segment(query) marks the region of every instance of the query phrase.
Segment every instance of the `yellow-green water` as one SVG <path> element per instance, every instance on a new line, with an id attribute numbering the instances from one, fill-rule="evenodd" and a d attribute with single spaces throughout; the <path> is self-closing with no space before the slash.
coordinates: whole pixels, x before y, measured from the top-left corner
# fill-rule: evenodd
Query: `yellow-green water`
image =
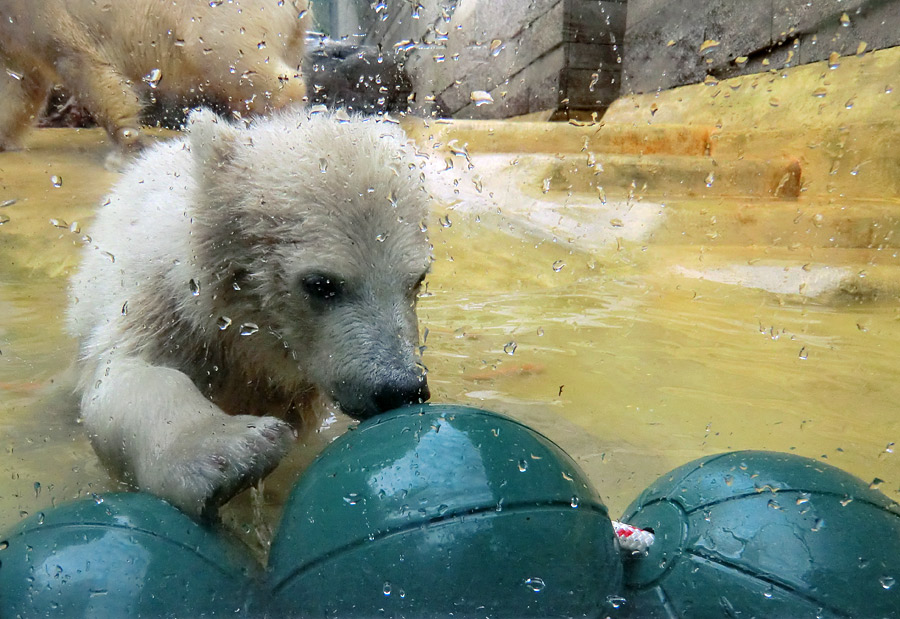
<path id="1" fill-rule="evenodd" d="M 822 459 L 870 482 L 878 478 L 887 495 L 900 499 L 900 456 L 890 442 L 900 440 L 898 362 L 900 358 L 900 305 L 895 301 L 832 303 L 794 302 L 761 290 L 673 276 L 659 268 L 661 248 L 630 243 L 605 253 L 585 254 L 562 241 L 510 232 L 508 219 L 454 213 L 451 227 L 441 226 L 436 213 L 430 226 L 436 261 L 419 309 L 434 400 L 480 405 L 519 417 L 555 440 L 581 463 L 616 516 L 655 477 L 697 456 L 735 449 L 772 449 Z M 75 405 L 67 395 L 65 372 L 75 353 L 75 343 L 65 334 L 66 278 L 74 267 L 81 235 L 90 232 L 89 216 L 116 176 L 101 167 L 107 149 L 98 131 L 45 130 L 33 135 L 30 151 L 0 154 L 0 202 L 17 201 L 1 208 L 0 274 L 0 530 L 54 503 L 117 487 L 99 465 L 76 420 Z M 226 522 L 250 540 L 267 537 L 298 467 L 344 424 L 339 422 L 297 452 L 267 483 L 261 500 L 239 499 L 225 511 Z"/>

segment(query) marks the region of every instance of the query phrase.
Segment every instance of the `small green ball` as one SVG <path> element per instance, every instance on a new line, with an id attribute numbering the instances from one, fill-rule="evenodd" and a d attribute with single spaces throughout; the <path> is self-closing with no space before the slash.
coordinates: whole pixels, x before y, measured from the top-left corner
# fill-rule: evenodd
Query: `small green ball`
<path id="1" fill-rule="evenodd" d="M 228 543 L 214 531 L 199 524 L 160 499 L 141 493 L 121 493 L 70 503 L 30 517 L 0 537 L 0 617 L 89 617 L 93 618 L 233 616 L 245 610 L 252 578 L 257 576 L 258 566 L 239 546 Z"/>
<path id="2" fill-rule="evenodd" d="M 699 459 L 672 471 L 655 482 L 627 509 L 622 521 L 655 531 L 657 537 L 647 556 L 625 558 L 625 573 L 628 605 L 639 618 L 737 617 L 810 618 L 824 617 L 899 618 L 900 610 L 900 506 L 852 475 L 816 460 L 775 452 L 741 451 Z"/>
<path id="3" fill-rule="evenodd" d="M 373 418 L 336 441 L 311 465 L 293 491 L 270 553 L 269 592 L 271 616 L 336 617 L 404 616 L 409 617 L 596 617 L 611 612 L 621 587 L 622 567 L 606 507 L 575 462 L 551 441 L 515 420 L 479 409 L 444 405 L 411 406 Z"/>

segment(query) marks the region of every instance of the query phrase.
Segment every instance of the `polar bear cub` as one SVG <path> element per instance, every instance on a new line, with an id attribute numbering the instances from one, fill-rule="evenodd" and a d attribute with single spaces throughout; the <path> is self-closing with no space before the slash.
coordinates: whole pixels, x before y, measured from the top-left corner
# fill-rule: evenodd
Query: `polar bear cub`
<path id="1" fill-rule="evenodd" d="M 0 151 L 18 147 L 24 133 L 41 110 L 52 85 L 63 85 L 123 149 L 140 145 L 140 115 L 143 102 L 151 96 L 179 106 L 200 100 L 215 103 L 239 114 L 265 112 L 305 99 L 306 89 L 300 66 L 304 53 L 308 14 L 308 0 L 124 0 L 99 2 L 95 0 L 0 0 Z"/>
<path id="2" fill-rule="evenodd" d="M 92 240 L 72 281 L 69 326 L 80 341 L 81 416 L 98 455 L 116 476 L 197 516 L 212 516 L 222 503 L 272 470 L 292 443 L 295 422 L 317 392 L 335 401 L 350 415 L 361 418 L 430 397 L 424 371 L 418 359 L 417 293 L 432 260 L 423 222 L 428 201 L 411 148 L 399 127 L 380 121 L 293 110 L 239 128 L 204 110 L 191 114 L 186 138 L 154 146 L 138 158 L 114 187 L 87 232 Z"/>

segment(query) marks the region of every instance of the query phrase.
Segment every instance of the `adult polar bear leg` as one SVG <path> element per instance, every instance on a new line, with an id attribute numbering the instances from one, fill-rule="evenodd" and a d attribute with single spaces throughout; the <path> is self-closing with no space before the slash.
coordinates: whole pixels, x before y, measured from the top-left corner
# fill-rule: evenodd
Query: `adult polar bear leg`
<path id="1" fill-rule="evenodd" d="M 92 384 L 85 389 L 82 401 L 83 420 L 96 450 L 109 466 L 140 489 L 156 494 L 188 513 L 198 516 L 213 516 L 220 504 L 269 473 L 279 462 L 293 442 L 293 430 L 288 424 L 276 418 L 247 415 L 228 415 L 203 396 L 186 374 L 170 368 L 155 366 L 143 360 L 113 353 L 108 363 L 101 365 Z"/>

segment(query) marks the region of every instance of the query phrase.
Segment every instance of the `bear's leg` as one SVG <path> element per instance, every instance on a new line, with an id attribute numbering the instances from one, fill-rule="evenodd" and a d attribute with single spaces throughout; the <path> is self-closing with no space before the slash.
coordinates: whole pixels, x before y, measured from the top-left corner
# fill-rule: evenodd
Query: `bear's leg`
<path id="1" fill-rule="evenodd" d="M 142 103 L 131 81 L 121 74 L 113 65 L 90 53 L 79 51 L 63 53 L 57 63 L 57 70 L 63 83 L 75 96 L 79 103 L 88 109 L 98 124 L 104 128 L 116 144 L 123 150 L 139 149 L 142 145 L 140 135 L 140 118 Z"/>
<path id="2" fill-rule="evenodd" d="M 306 94 L 306 85 L 300 73 L 283 63 L 273 61 L 267 64 L 261 63 L 249 69 L 224 76 L 219 83 L 210 86 L 218 90 L 216 99 L 226 103 L 231 111 L 243 114 L 250 113 L 254 114 L 267 113 L 290 104 L 303 105 Z"/>
<path id="3" fill-rule="evenodd" d="M 0 151 L 21 148 L 21 138 L 40 114 L 47 99 L 51 85 L 38 71 L 19 73 L 8 69 L 0 62 Z"/>
<path id="4" fill-rule="evenodd" d="M 217 508 L 238 492 L 253 484 L 273 470 L 293 442 L 293 431 L 289 425 L 276 418 L 245 415 L 229 416 L 205 398 L 186 375 L 176 370 L 152 365 L 139 359 L 114 355 L 102 366 L 82 397 L 82 416 L 96 451 L 112 470 L 141 489 L 160 496 L 190 514 L 203 517 L 215 516 Z"/>

